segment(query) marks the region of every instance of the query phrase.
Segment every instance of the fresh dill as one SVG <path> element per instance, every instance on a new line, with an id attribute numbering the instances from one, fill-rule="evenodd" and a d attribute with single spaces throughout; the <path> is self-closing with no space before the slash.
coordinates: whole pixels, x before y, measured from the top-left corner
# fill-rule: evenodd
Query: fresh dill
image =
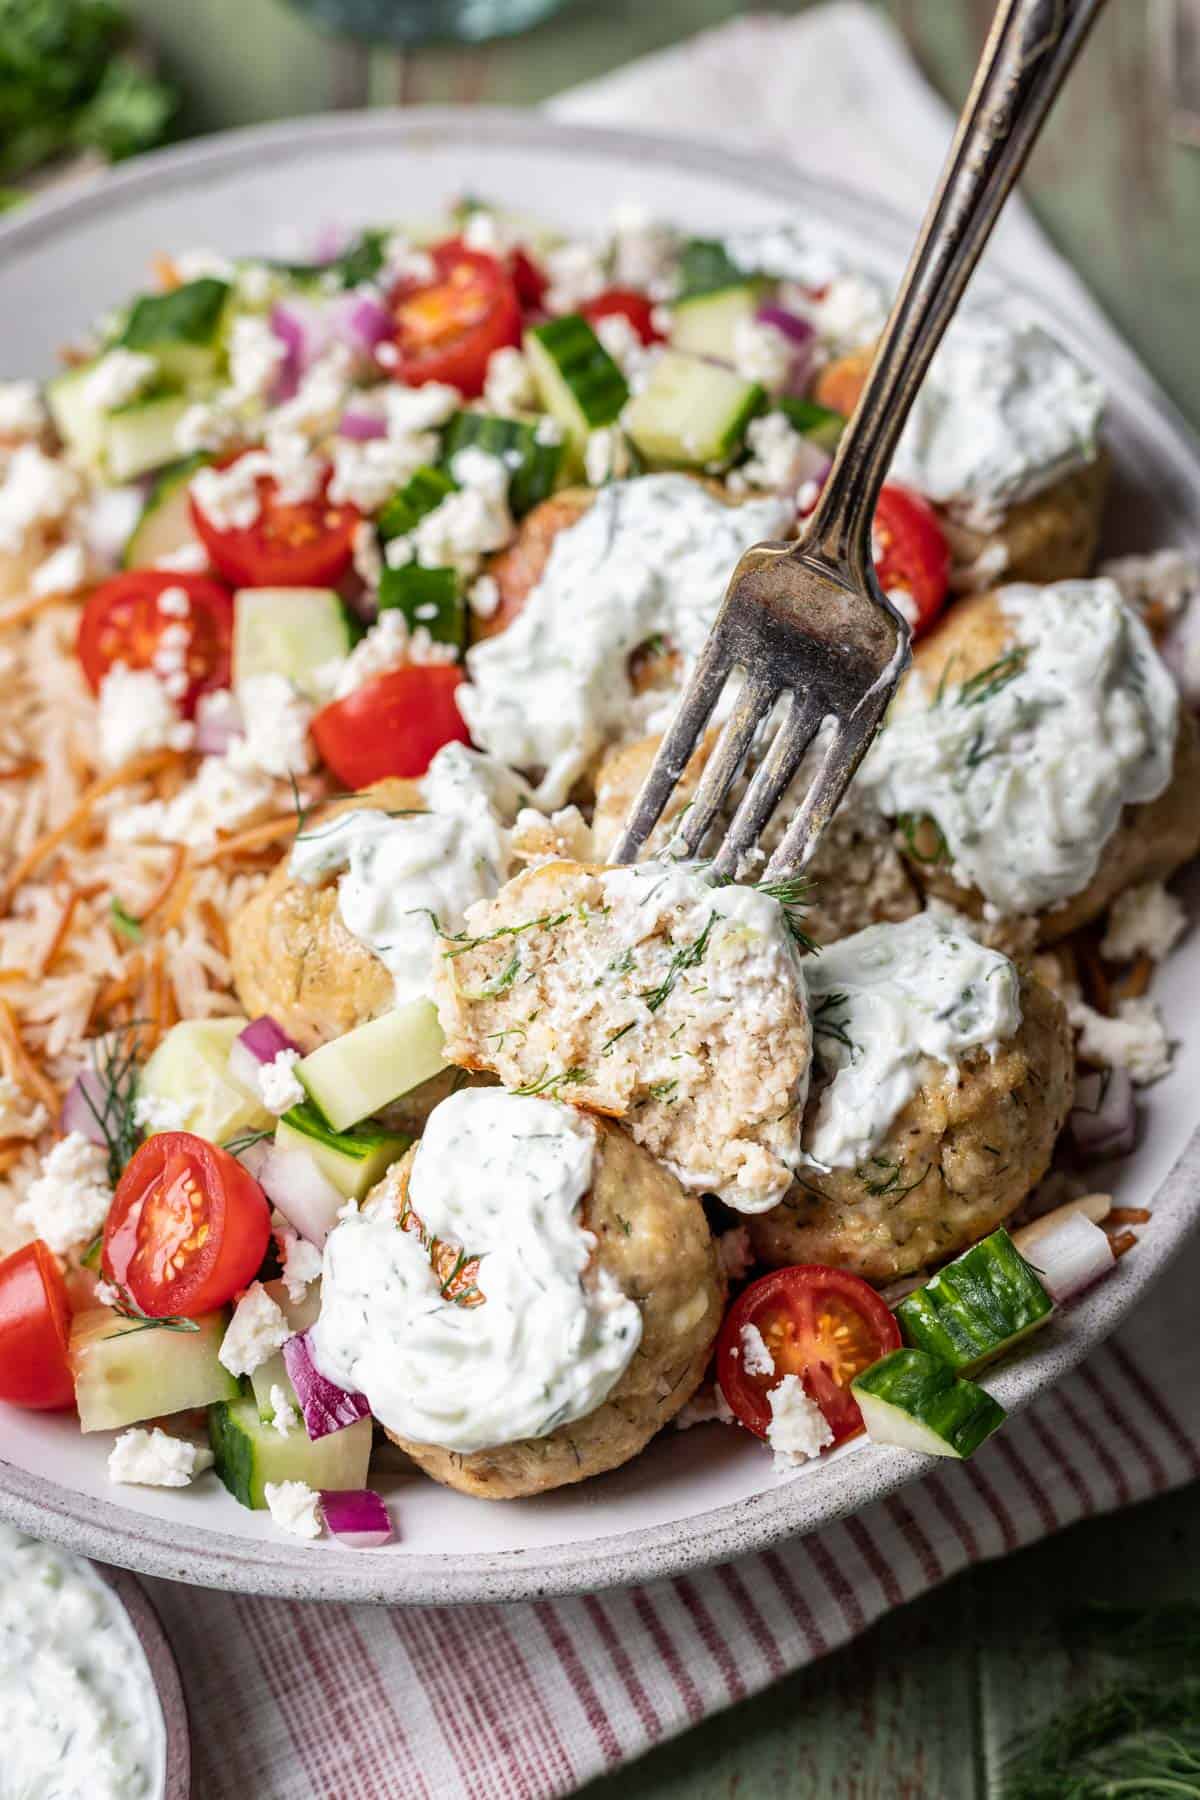
<path id="1" fill-rule="evenodd" d="M 514 948 L 509 962 L 500 973 L 477 990 L 462 993 L 461 998 L 469 1002 L 476 1002 L 496 997 L 504 992 L 514 984 L 522 966 L 519 948 Z"/>
<path id="2" fill-rule="evenodd" d="M 871 1157 L 870 1164 L 881 1173 L 873 1176 L 868 1169 L 860 1168 L 855 1171 L 867 1194 L 872 1197 L 888 1197 L 893 1206 L 922 1184 L 928 1175 L 932 1165 L 928 1164 L 911 1183 L 903 1185 L 903 1166 L 900 1162 L 892 1163 L 880 1157 Z"/>
<path id="3" fill-rule="evenodd" d="M 304 834 L 306 825 L 312 810 L 311 806 L 305 803 L 294 772 L 289 771 L 289 779 L 296 818 L 294 841 L 300 841 Z"/>
<path id="4" fill-rule="evenodd" d="M 273 1131 L 257 1129 L 246 1131 L 225 1142 L 221 1147 L 230 1154 L 239 1158 L 248 1150 L 262 1142 L 273 1140 Z"/>
<path id="5" fill-rule="evenodd" d="M 670 1099 L 678 1085 L 678 1078 L 670 1078 L 650 1083 L 648 1090 L 650 1096 L 657 1101 L 665 1101 Z"/>
<path id="6" fill-rule="evenodd" d="M 968 706 L 985 703 L 1005 688 L 1024 671 L 1028 653 L 1025 647 L 1019 645 L 1012 648 L 959 685 L 957 705 Z"/>
<path id="7" fill-rule="evenodd" d="M 162 1329 L 175 1332 L 199 1332 L 199 1325 L 197 1320 L 180 1315 L 150 1316 L 140 1309 L 127 1292 L 122 1291 L 113 1308 L 119 1317 L 132 1322 L 125 1329 L 111 1334 L 113 1338 L 119 1338 L 149 1329 Z"/>
<path id="8" fill-rule="evenodd" d="M 840 1008 L 849 1006 L 849 995 L 844 992 L 835 992 L 824 995 L 812 1011 L 812 1024 L 814 1036 L 830 1038 L 841 1044 L 854 1057 L 858 1052 L 858 1046 L 848 1033 L 846 1016 L 837 1017 L 833 1016 Z"/>
<path id="9" fill-rule="evenodd" d="M 578 1066 L 554 1073 L 544 1070 L 541 1075 L 532 1081 L 512 1090 L 516 1096 L 529 1097 L 546 1094 L 556 1088 L 564 1086 L 573 1086 L 588 1081 L 588 1071 Z"/>
<path id="10" fill-rule="evenodd" d="M 640 996 L 651 1012 L 655 1012 L 666 1002 L 681 975 L 701 962 L 706 953 L 717 914 L 711 912 L 702 930 L 696 939 L 675 951 L 663 980 L 654 988 L 642 991 Z"/>
<path id="11" fill-rule="evenodd" d="M 142 1142 L 142 1128 L 135 1118 L 139 1080 L 139 1041 L 135 1021 L 97 1041 L 93 1051 L 94 1084 L 85 1077 L 81 1080 L 79 1091 L 101 1133 L 107 1157 L 110 1183 L 115 1187 L 125 1167 Z"/>
<path id="12" fill-rule="evenodd" d="M 127 910 L 118 897 L 114 895 L 110 899 L 109 913 L 111 926 L 114 931 L 134 944 L 140 944 L 144 939 L 144 930 L 141 920 Z"/>
<path id="13" fill-rule="evenodd" d="M 636 1027 L 637 1021 L 631 1020 L 606 1039 L 601 1051 L 601 1055 L 608 1055 L 619 1041 Z"/>
<path id="14" fill-rule="evenodd" d="M 797 949 L 812 954 L 819 954 L 819 948 L 811 937 L 805 932 L 801 923 L 801 915 L 812 899 L 813 882 L 803 874 L 791 877 L 757 884 L 757 891 L 775 899 L 783 909 L 786 927 Z"/>
<path id="15" fill-rule="evenodd" d="M 938 865 L 951 861 L 949 847 L 941 829 L 928 814 L 902 813 L 897 816 L 896 825 L 904 841 L 905 852 L 916 862 L 927 865 Z M 932 836 L 933 849 L 926 848 Z"/>
<path id="16" fill-rule="evenodd" d="M 463 933 L 455 934 L 439 931 L 442 941 L 454 946 L 444 951 L 446 958 L 455 958 L 481 946 L 508 937 L 516 937 L 537 929 L 552 929 L 570 920 L 573 915 L 571 909 L 557 914 L 547 914 L 513 925 L 504 925 L 480 936 L 470 937 Z"/>

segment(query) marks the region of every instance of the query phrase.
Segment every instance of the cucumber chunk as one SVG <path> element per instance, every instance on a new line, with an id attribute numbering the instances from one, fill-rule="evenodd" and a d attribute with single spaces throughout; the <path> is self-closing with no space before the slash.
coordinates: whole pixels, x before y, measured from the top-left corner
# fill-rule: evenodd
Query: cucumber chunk
<path id="1" fill-rule="evenodd" d="M 962 1459 L 971 1455 L 1006 1418 L 1005 1409 L 981 1388 L 959 1376 L 939 1358 L 918 1349 L 901 1349 L 890 1354 L 854 1378 L 850 1385 L 871 1441 L 932 1455 Z"/>
<path id="2" fill-rule="evenodd" d="M 183 1121 L 180 1127 L 219 1145 L 245 1132 L 270 1129 L 276 1121 L 258 1097 L 236 1081 L 229 1071 L 229 1050 L 247 1021 L 237 1017 L 182 1021 L 171 1028 L 142 1070 L 139 1091 L 140 1095 L 170 1101 L 182 1110 Z"/>
<path id="3" fill-rule="evenodd" d="M 123 1428 L 127 1425 L 236 1398 L 240 1384 L 219 1362 L 217 1354 L 229 1321 L 227 1309 L 197 1317 L 195 1332 L 123 1318 L 106 1306 L 77 1313 L 71 1323 L 69 1350 L 81 1430 L 85 1433 Z"/>
<path id="4" fill-rule="evenodd" d="M 154 356 L 164 377 L 187 383 L 203 380 L 215 374 L 222 356 L 223 322 L 231 291 L 228 284 L 213 277 L 203 277 L 164 293 L 145 295 L 135 301 L 118 342 L 124 347 Z"/>
<path id="5" fill-rule="evenodd" d="M 681 249 L 679 261 L 679 283 L 676 302 L 744 284 L 746 280 L 745 272 L 735 264 L 719 241 L 710 239 L 690 239 Z"/>
<path id="6" fill-rule="evenodd" d="M 434 1005 L 421 999 L 373 1019 L 321 1047 L 295 1065 L 295 1073 L 334 1130 L 340 1132 L 366 1118 L 437 1073 L 445 1066 L 444 1041 Z"/>
<path id="7" fill-rule="evenodd" d="M 378 534 L 384 543 L 412 531 L 423 517 L 435 509 L 450 494 L 457 491 L 457 485 L 445 470 L 429 465 L 424 465 L 416 469 L 405 485 L 383 507 L 377 521 Z"/>
<path id="8" fill-rule="evenodd" d="M 1020 1255 L 1007 1231 L 998 1229 L 932 1276 L 925 1286 L 906 1296 L 894 1309 L 907 1344 L 945 1360 L 958 1373 L 976 1370 L 1001 1355 L 1048 1319 L 1054 1305 L 1029 1263 Z"/>
<path id="9" fill-rule="evenodd" d="M 734 362 L 736 328 L 742 320 L 752 320 L 762 302 L 766 284 L 760 282 L 744 282 L 736 285 L 678 300 L 673 308 L 670 338 L 672 347 L 688 353 L 715 358 L 725 362 Z"/>
<path id="10" fill-rule="evenodd" d="M 271 1397 L 273 1388 L 279 1388 L 288 1402 L 299 1412 L 298 1401 L 285 1364 L 282 1351 L 279 1351 L 251 1372 L 249 1379 L 260 1420 L 269 1424 L 274 1416 L 274 1407 Z"/>
<path id="11" fill-rule="evenodd" d="M 451 419 L 444 437 L 443 460 L 450 467 L 454 456 L 464 448 L 473 447 L 504 460 L 509 470 L 509 504 L 514 517 L 519 518 L 555 490 L 564 461 L 564 444 L 539 442 L 536 423 L 494 416 L 482 412 L 463 410 Z"/>
<path id="12" fill-rule="evenodd" d="M 761 385 L 744 380 L 734 372 L 679 351 L 668 350 L 655 363 L 648 384 L 629 405 L 624 418 L 625 429 L 639 451 L 652 463 L 691 466 L 702 466 L 727 460 L 743 439 L 748 422 L 763 408 L 766 397 Z"/>
<path id="13" fill-rule="evenodd" d="M 348 1199 L 361 1199 L 409 1146 L 412 1138 L 367 1125 L 358 1125 L 345 1132 L 334 1131 L 310 1102 L 291 1109 L 279 1119 L 274 1140 L 279 1149 L 303 1149 L 339 1191 Z"/>
<path id="14" fill-rule="evenodd" d="M 378 602 L 380 611 L 396 608 L 403 613 L 411 631 L 423 626 L 434 640 L 452 645 L 461 654 L 465 648 L 467 631 L 467 610 L 457 570 L 447 567 L 428 568 L 415 562 L 397 568 L 385 567 L 380 581 Z"/>
<path id="15" fill-rule="evenodd" d="M 579 315 L 566 315 L 525 332 L 524 346 L 541 400 L 549 414 L 559 423 L 577 453 L 582 452 L 590 430 L 611 423 L 620 415 L 630 394 L 621 370 L 601 344 L 590 324 Z"/>
<path id="16" fill-rule="evenodd" d="M 291 1331 L 296 1334 L 306 1331 L 315 1323 L 320 1311 L 320 1280 L 311 1283 L 300 1300 L 292 1300 L 282 1279 L 276 1279 L 263 1283 L 265 1290 L 282 1312 Z"/>
<path id="17" fill-rule="evenodd" d="M 334 590 L 311 588 L 254 588 L 238 590 L 234 602 L 233 668 L 235 688 L 251 677 L 267 673 L 282 674 L 308 699 L 322 699 L 316 672 L 324 665 L 344 659 L 351 647 L 351 632 L 344 605 Z"/>
<path id="18" fill-rule="evenodd" d="M 113 482 L 129 481 L 178 460 L 177 425 L 192 402 L 186 396 L 176 392 L 167 392 L 140 399 L 107 414 L 104 447 L 105 467 Z"/>
<path id="19" fill-rule="evenodd" d="M 774 396 L 771 402 L 773 410 L 782 411 L 796 430 L 832 455 L 838 444 L 847 421 L 843 414 L 809 399 L 786 395 Z"/>
<path id="20" fill-rule="evenodd" d="M 105 413 L 86 400 L 85 385 L 95 365 L 88 364 L 58 375 L 47 384 L 44 397 L 56 430 L 63 442 L 88 466 L 97 469 L 102 466 L 108 421 Z"/>
<path id="21" fill-rule="evenodd" d="M 361 1489 L 366 1485 L 374 1430 L 370 1417 L 316 1440 L 309 1439 L 303 1427 L 283 1436 L 260 1418 L 258 1404 L 253 1398 L 211 1405 L 208 1415 L 209 1434 L 218 1476 L 242 1506 L 259 1510 L 266 1509 L 265 1485 L 300 1480 L 315 1489 Z"/>
<path id="22" fill-rule="evenodd" d="M 151 566 L 184 547 L 198 542 L 192 527 L 189 503 L 189 482 L 195 471 L 211 460 L 206 454 L 198 453 L 179 461 L 163 471 L 154 483 L 145 501 L 141 515 L 125 546 L 121 564 L 126 570 Z"/>

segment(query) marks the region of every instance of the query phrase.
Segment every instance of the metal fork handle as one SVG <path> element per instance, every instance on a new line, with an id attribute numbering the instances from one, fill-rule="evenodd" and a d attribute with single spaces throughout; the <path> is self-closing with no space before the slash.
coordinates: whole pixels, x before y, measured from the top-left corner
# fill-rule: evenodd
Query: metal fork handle
<path id="1" fill-rule="evenodd" d="M 914 397 L 1005 201 L 1024 164 L 1049 109 L 1105 0 L 1001 0 L 953 143 L 857 405 L 798 548 L 850 574 L 856 586 L 865 587 L 871 565 L 871 525 L 878 496 Z"/>

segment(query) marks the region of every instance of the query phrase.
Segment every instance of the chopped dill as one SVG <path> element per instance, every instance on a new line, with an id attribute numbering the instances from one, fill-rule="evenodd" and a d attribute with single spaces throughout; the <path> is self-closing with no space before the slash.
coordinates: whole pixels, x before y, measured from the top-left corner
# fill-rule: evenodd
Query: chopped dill
<path id="1" fill-rule="evenodd" d="M 922 1184 L 930 1172 L 931 1164 L 927 1164 L 918 1177 L 907 1185 L 903 1185 L 903 1164 L 893 1163 L 879 1157 L 873 1157 L 869 1159 L 872 1166 L 880 1171 L 879 1175 L 872 1177 L 867 1169 L 860 1168 L 855 1171 L 867 1194 L 873 1197 L 890 1197 L 893 1206 Z"/>
<path id="2" fill-rule="evenodd" d="M 545 1070 L 537 1079 L 511 1090 L 516 1096 L 529 1097 L 545 1094 L 558 1087 L 577 1085 L 588 1080 L 588 1071 L 580 1067 L 573 1067 L 555 1074 Z"/>
<path id="3" fill-rule="evenodd" d="M 678 1085 L 678 1078 L 669 1078 L 652 1083 L 647 1090 L 654 1100 L 663 1101 L 670 1099 Z"/>
<path id="4" fill-rule="evenodd" d="M 1024 671 L 1028 653 L 1026 647 L 1018 645 L 1009 650 L 962 683 L 959 688 L 957 704 L 961 706 L 977 705 L 988 701 L 1007 686 Z"/>
<path id="5" fill-rule="evenodd" d="M 139 1071 L 138 1056 L 140 1044 L 136 1031 L 137 1021 L 133 1021 L 97 1044 L 93 1052 L 93 1068 L 98 1079 L 99 1093 L 95 1094 L 87 1080 L 82 1081 L 79 1090 L 101 1133 L 107 1156 L 110 1183 L 115 1187 L 126 1165 L 140 1145 L 143 1133 L 135 1117 Z"/>
<path id="6" fill-rule="evenodd" d="M 844 992 L 834 992 L 824 996 L 812 1011 L 812 1024 L 814 1036 L 830 1038 L 842 1044 L 852 1057 L 857 1055 L 859 1047 L 847 1033 L 845 1016 L 833 1017 L 835 1010 L 849 1005 L 849 995 Z"/>
<path id="7" fill-rule="evenodd" d="M 702 931 L 696 939 L 674 952 L 666 974 L 662 982 L 652 989 L 643 990 L 640 996 L 646 1003 L 651 1012 L 657 1011 L 668 999 L 680 975 L 699 964 L 706 953 L 717 914 L 710 913 Z"/>
<path id="8" fill-rule="evenodd" d="M 514 948 L 510 961 L 500 973 L 478 990 L 462 993 L 461 997 L 468 1002 L 474 1002 L 498 996 L 513 985 L 521 968 L 520 948 Z"/>
<path id="9" fill-rule="evenodd" d="M 810 902 L 813 890 L 813 882 L 803 874 L 777 880 L 756 884 L 758 891 L 776 900 L 784 910 L 785 923 L 790 936 L 797 949 L 812 954 L 819 954 L 819 948 L 801 926 L 800 915 Z"/>
<path id="10" fill-rule="evenodd" d="M 110 899 L 110 925 L 114 931 L 132 943 L 139 944 L 144 940 L 144 930 L 141 920 L 127 910 L 119 898 L 114 895 Z"/>
<path id="11" fill-rule="evenodd" d="M 904 840 L 905 852 L 916 862 L 927 865 L 947 864 L 951 859 L 949 847 L 941 829 L 928 814 L 902 813 L 897 816 L 896 825 Z M 934 833 L 935 843 L 933 851 L 927 851 L 920 839 L 927 833 Z"/>
<path id="12" fill-rule="evenodd" d="M 601 1054 L 608 1055 L 620 1039 L 636 1028 L 637 1020 L 631 1020 L 616 1031 L 605 1041 Z"/>
<path id="13" fill-rule="evenodd" d="M 263 1141 L 273 1140 L 274 1133 L 270 1130 L 248 1130 L 223 1143 L 221 1147 L 234 1156 L 240 1158 L 245 1152 Z"/>
<path id="14" fill-rule="evenodd" d="M 551 929 L 565 923 L 574 916 L 571 909 L 557 914 L 546 914 L 515 925 L 504 925 L 480 936 L 471 938 L 462 933 L 449 933 L 439 930 L 439 934 L 444 941 L 454 946 L 443 953 L 447 958 L 455 958 L 485 944 L 507 937 L 516 937 L 536 929 Z"/>
<path id="15" fill-rule="evenodd" d="M 196 1320 L 179 1315 L 169 1315 L 158 1317 L 148 1315 L 139 1308 L 127 1291 L 122 1290 L 113 1308 L 119 1317 L 131 1321 L 126 1329 L 112 1334 L 112 1338 L 119 1338 L 149 1329 L 163 1329 L 176 1332 L 197 1332 L 200 1326 Z"/>

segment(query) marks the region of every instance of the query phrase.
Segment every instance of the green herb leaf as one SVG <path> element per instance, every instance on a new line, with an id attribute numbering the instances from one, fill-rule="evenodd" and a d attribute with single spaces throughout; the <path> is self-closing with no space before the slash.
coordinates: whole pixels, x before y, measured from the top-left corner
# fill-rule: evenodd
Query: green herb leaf
<path id="1" fill-rule="evenodd" d="M 129 912 L 116 896 L 110 898 L 110 924 L 115 931 L 137 945 L 144 940 L 144 931 L 141 921 Z"/>

